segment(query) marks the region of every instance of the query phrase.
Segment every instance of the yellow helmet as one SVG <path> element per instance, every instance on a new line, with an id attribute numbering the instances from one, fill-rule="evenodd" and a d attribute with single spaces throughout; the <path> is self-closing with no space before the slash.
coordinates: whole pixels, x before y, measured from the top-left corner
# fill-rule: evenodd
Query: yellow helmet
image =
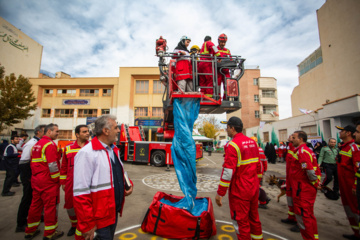
<path id="1" fill-rule="evenodd" d="M 256 142 L 257 142 L 257 138 L 254 136 L 249 138 L 253 140 Z"/>
<path id="2" fill-rule="evenodd" d="M 200 50 L 199 46 L 195 45 L 193 45 L 190 49 L 190 50 L 195 49 L 199 51 L 200 51 Z"/>

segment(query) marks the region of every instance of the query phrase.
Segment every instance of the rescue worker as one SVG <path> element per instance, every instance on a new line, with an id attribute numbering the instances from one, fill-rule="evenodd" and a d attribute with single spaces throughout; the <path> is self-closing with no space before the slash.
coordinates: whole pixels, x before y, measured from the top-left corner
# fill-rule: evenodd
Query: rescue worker
<path id="1" fill-rule="evenodd" d="M 261 223 L 259 218 L 258 209 L 259 181 L 257 175 L 257 167 L 259 160 L 259 151 L 256 142 L 242 134 L 243 124 L 240 118 L 236 117 L 231 117 L 227 122 L 227 130 L 228 136 L 232 138 L 226 149 L 222 172 L 215 200 L 218 206 L 222 207 L 222 200 L 229 187 L 229 201 L 231 217 L 238 239 L 263 239 Z"/>
<path id="2" fill-rule="evenodd" d="M 264 189 L 262 188 L 261 188 L 264 175 L 267 170 L 267 162 L 265 154 L 262 148 L 258 146 L 259 152 L 258 174 L 259 184 L 259 208 L 267 209 L 268 208 L 267 205 L 270 201 L 272 199 L 268 198 L 268 197 Z M 257 138 L 255 137 L 250 137 L 256 142 L 257 142 Z"/>
<path id="3" fill-rule="evenodd" d="M 76 232 L 76 236 L 83 236 L 86 240 L 93 239 L 95 230 L 99 239 L 113 239 L 119 213 L 121 215 L 125 201 L 125 197 L 131 194 L 133 190 L 133 185 L 131 181 L 131 186 L 126 185 L 126 175 L 120 158 L 119 149 L 113 144 L 116 140 L 120 130 L 117 125 L 115 116 L 111 115 L 103 115 L 95 120 L 95 131 L 96 137 L 93 138 L 91 142 L 82 148 L 75 157 L 74 166 L 74 185 L 73 189 L 74 195 L 74 208 L 78 220 Z"/>
<path id="4" fill-rule="evenodd" d="M 189 49 L 187 49 L 192 39 L 186 36 L 182 36 L 177 46 L 174 50 L 174 53 L 176 53 L 180 54 L 180 56 L 175 58 L 176 59 L 175 74 L 175 79 L 177 84 L 179 88 L 182 92 L 192 92 L 193 90 L 192 70 L 192 66 Z"/>
<path id="5" fill-rule="evenodd" d="M 203 56 L 199 59 L 204 60 L 199 63 L 199 67 L 198 72 L 200 73 L 211 74 L 209 75 L 199 75 L 199 86 L 203 87 L 207 87 L 205 88 L 201 88 L 201 92 L 205 94 L 205 95 L 209 97 L 213 97 L 213 78 L 212 73 L 213 75 L 215 71 L 212 67 L 212 62 L 209 62 L 213 59 L 208 56 L 215 56 L 219 57 L 220 55 L 219 51 L 211 41 L 211 37 L 207 35 L 204 39 L 204 42 L 200 51 L 200 54 Z"/>
<path id="6" fill-rule="evenodd" d="M 360 161 L 360 121 L 356 123 L 356 127 L 354 135 L 355 141 L 355 142 L 357 145 L 357 151 L 355 151 L 352 153 L 357 165 L 358 169 L 356 175 L 357 180 L 356 183 L 356 194 L 358 206 L 359 216 L 360 214 L 360 167 L 359 169 Z M 360 228 L 360 224 L 359 222 L 359 226 Z"/>
<path id="7" fill-rule="evenodd" d="M 314 215 L 314 205 L 316 198 L 317 190 L 321 189 L 320 184 L 321 173 L 317 165 L 316 155 L 306 146 L 307 134 L 303 131 L 295 131 L 292 135 L 293 144 L 296 149 L 294 157 L 296 160 L 292 165 L 290 171 L 292 178 L 291 182 L 295 217 L 303 239 L 309 240 L 318 239 L 317 221 Z"/>
<path id="8" fill-rule="evenodd" d="M 11 187 L 12 187 L 16 177 L 16 169 L 18 168 L 20 155 L 16 147 L 16 146 L 19 142 L 19 140 L 18 136 L 14 135 L 10 138 L 11 142 L 5 149 L 4 152 L 4 164 L 6 172 L 2 193 L 1 195 L 4 196 L 12 196 L 16 193 L 10 191 Z"/>
<path id="9" fill-rule="evenodd" d="M 67 211 L 71 223 L 71 227 L 68 232 L 66 236 L 71 236 L 75 234 L 77 224 L 77 220 L 73 204 L 73 185 L 74 161 L 75 157 L 79 150 L 87 144 L 90 136 L 89 129 L 87 125 L 77 125 L 75 131 L 76 141 L 73 143 L 66 146 L 63 156 L 61 168 L 60 173 L 60 183 L 62 186 L 62 188 L 65 192 L 65 202 L 64 207 Z"/>
<path id="10" fill-rule="evenodd" d="M 353 156 L 353 152 L 358 152 L 358 146 L 354 142 L 353 135 L 356 130 L 353 126 L 348 125 L 344 127 L 335 126 L 340 130 L 339 136 L 343 143 L 340 148 L 340 151 L 338 157 L 337 170 L 338 168 L 338 179 L 341 199 L 343 206 L 351 227 L 353 231 L 353 234 L 343 234 L 343 237 L 349 239 L 360 239 L 359 230 L 358 209 L 358 205 L 356 195 L 356 178 L 355 174 L 360 165 L 358 163 L 359 159 L 355 159 L 357 155 Z"/>
<path id="11" fill-rule="evenodd" d="M 60 159 L 57 146 L 53 141 L 57 139 L 59 132 L 58 125 L 51 123 L 46 126 L 44 131 L 45 135 L 33 146 L 31 154 L 31 170 L 32 174 L 31 181 L 33 192 L 32 202 L 29 210 L 27 223 L 28 223 L 25 233 L 25 239 L 32 239 L 41 232 L 38 228 L 40 223 L 42 211 L 44 210 L 44 221 L 45 227 L 43 240 L 51 239 L 52 240 L 60 238 L 65 233 L 61 231 L 57 231 L 58 221 L 58 215 L 57 211 L 59 202 L 60 192 L 59 193 L 60 185 L 59 181 L 60 173 L 59 171 L 60 167 Z"/>
<path id="12" fill-rule="evenodd" d="M 220 57 L 229 57 L 231 54 L 229 49 L 225 48 L 226 42 L 227 42 L 227 38 L 226 34 L 223 33 L 219 35 L 218 40 L 218 44 L 217 48 L 219 53 L 220 53 Z M 225 99 L 226 95 L 225 83 L 224 74 L 228 79 L 230 76 L 229 69 L 222 69 L 220 73 L 220 69 L 218 72 L 218 78 L 219 94 L 220 92 L 221 84 L 223 84 L 224 94 L 223 98 Z"/>
<path id="13" fill-rule="evenodd" d="M 199 46 L 195 45 L 193 45 L 190 49 L 190 55 L 195 54 L 199 54 L 200 53 L 200 49 Z"/>
<path id="14" fill-rule="evenodd" d="M 19 206 L 17 218 L 17 223 L 16 232 L 25 232 L 25 230 L 27 223 L 28 212 L 31 204 L 32 198 L 31 175 L 31 169 L 30 165 L 31 157 L 31 151 L 33 146 L 41 139 L 44 134 L 44 129 L 47 125 L 38 125 L 34 130 L 35 136 L 32 138 L 23 146 L 23 150 L 21 156 L 19 165 L 20 173 L 20 177 L 23 187 L 23 195 Z"/>
<path id="15" fill-rule="evenodd" d="M 300 230 L 296 224 L 297 224 L 294 212 L 293 198 L 292 195 L 292 177 L 290 173 L 290 169 L 292 169 L 292 165 L 295 163 L 296 159 L 296 155 L 294 152 L 295 149 L 292 142 L 292 135 L 290 135 L 288 139 L 289 145 L 288 143 L 286 158 L 285 157 L 286 165 L 286 193 L 288 209 L 288 217 L 285 219 L 281 219 L 281 222 L 288 224 L 295 225 L 295 228 L 292 230 L 295 232 L 300 232 Z"/>

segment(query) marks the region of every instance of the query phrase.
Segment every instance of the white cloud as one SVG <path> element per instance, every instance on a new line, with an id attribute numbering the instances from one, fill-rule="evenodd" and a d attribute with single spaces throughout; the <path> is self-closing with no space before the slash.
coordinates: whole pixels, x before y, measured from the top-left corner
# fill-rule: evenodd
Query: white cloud
<path id="1" fill-rule="evenodd" d="M 122 66 L 156 66 L 158 61 L 155 56 L 155 40 L 161 35 L 167 39 L 170 52 L 174 49 L 182 35 L 191 36 L 193 44 L 201 45 L 206 34 L 212 36 L 214 43 L 219 34 L 223 32 L 229 36 L 227 45 L 233 54 L 240 55 L 247 59 L 245 65 L 259 65 L 263 76 L 276 77 L 278 85 L 280 118 L 285 118 L 291 116 L 290 95 L 293 87 L 297 85 L 298 80 L 297 65 L 317 48 L 319 44 L 316 15 L 316 11 L 326 0 L 315 1 L 311 0 L 298 1 L 294 0 L 280 0 L 274 1 L 260 0 L 256 1 L 246 0 L 238 1 L 234 0 L 224 1 L 207 0 L 195 1 L 186 0 L 182 1 L 147 1 L 143 0 L 135 1 L 75 1 L 66 3 L 62 1 L 30 0 L 0 0 L 0 15 L 44 46 L 42 65 L 42 69 L 52 72 L 63 71 L 75 77 L 112 77 L 118 75 L 118 68 Z"/>

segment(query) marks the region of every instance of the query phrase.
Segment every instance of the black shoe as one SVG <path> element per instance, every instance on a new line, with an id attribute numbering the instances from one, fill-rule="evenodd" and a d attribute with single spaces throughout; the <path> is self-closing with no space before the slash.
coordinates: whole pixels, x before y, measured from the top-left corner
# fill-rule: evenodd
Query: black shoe
<path id="1" fill-rule="evenodd" d="M 34 233 L 28 234 L 25 235 L 25 239 L 32 239 L 37 236 L 40 232 L 39 228 L 38 230 L 37 228 L 36 231 Z"/>
<path id="2" fill-rule="evenodd" d="M 271 200 L 272 199 L 268 198 L 266 200 L 266 204 L 268 204 Z"/>
<path id="3" fill-rule="evenodd" d="M 298 225 L 293 226 L 291 229 L 290 227 L 290 231 L 295 232 L 300 232 L 300 227 L 299 229 Z"/>
<path id="4" fill-rule="evenodd" d="M 12 187 L 19 187 L 21 185 L 18 183 L 14 183 L 13 182 Z"/>
<path id="5" fill-rule="evenodd" d="M 6 193 L 3 193 L 0 195 L 5 196 L 12 196 L 16 193 L 14 192 L 10 192 L 10 191 Z"/>
<path id="6" fill-rule="evenodd" d="M 67 235 L 68 236 L 73 236 L 75 234 L 76 228 L 77 227 L 71 227 L 68 232 Z"/>
<path id="7" fill-rule="evenodd" d="M 17 226 L 15 232 L 25 232 L 25 230 L 26 226 Z"/>
<path id="8" fill-rule="evenodd" d="M 342 236 L 347 239 L 356 240 L 360 240 L 360 237 L 357 237 L 353 234 L 343 234 Z"/>
<path id="9" fill-rule="evenodd" d="M 55 231 L 55 233 L 50 237 L 43 237 L 43 240 L 54 240 L 59 238 L 63 236 L 64 234 L 64 232 L 62 231 Z"/>
<path id="10" fill-rule="evenodd" d="M 284 219 L 281 219 L 281 222 L 284 223 L 288 224 L 295 225 L 297 222 L 288 218 Z"/>
<path id="11" fill-rule="evenodd" d="M 267 205 L 265 204 L 260 204 L 259 203 L 258 208 L 267 209 L 268 209 Z"/>

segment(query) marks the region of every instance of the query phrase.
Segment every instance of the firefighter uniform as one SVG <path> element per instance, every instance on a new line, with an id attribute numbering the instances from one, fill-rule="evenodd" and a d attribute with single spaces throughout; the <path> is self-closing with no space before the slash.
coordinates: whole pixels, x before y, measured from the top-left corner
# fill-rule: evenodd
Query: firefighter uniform
<path id="1" fill-rule="evenodd" d="M 261 205 L 265 205 L 267 204 L 269 200 L 266 193 L 261 187 L 263 178 L 263 174 L 267 171 L 267 162 L 265 154 L 262 148 L 260 146 L 259 149 L 259 157 L 258 168 L 257 172 L 260 186 L 259 187 L 259 204 Z"/>
<path id="2" fill-rule="evenodd" d="M 211 97 L 212 97 L 213 93 L 213 76 L 211 75 L 199 75 L 199 86 L 208 87 L 212 87 L 210 88 L 201 88 L 201 92 Z M 206 41 L 202 46 L 200 53 L 202 55 L 201 60 L 206 60 L 208 61 L 212 59 L 207 57 L 205 57 L 211 55 L 216 56 L 220 56 L 220 54 L 214 44 L 210 41 Z M 211 62 L 200 62 L 198 72 L 201 73 L 214 74 L 214 73 Z"/>
<path id="3" fill-rule="evenodd" d="M 294 152 L 295 148 L 293 147 L 292 143 L 289 143 L 288 148 L 288 150 L 286 156 L 286 193 L 288 208 L 288 219 L 291 221 L 295 221 L 296 223 L 296 218 L 295 218 L 293 201 L 292 192 L 292 186 L 291 181 L 292 183 L 292 178 L 290 172 L 290 170 L 295 162 L 296 158 L 296 154 Z"/>
<path id="4" fill-rule="evenodd" d="M 81 148 L 75 140 L 75 142 L 66 146 L 62 161 L 62 163 L 60 173 L 60 183 L 61 185 L 65 185 L 65 201 L 64 208 L 68 210 L 67 211 L 71 224 L 72 228 L 77 226 L 77 220 L 73 204 L 73 184 L 74 164 L 74 160 L 76 155 Z M 88 143 L 87 141 L 85 145 Z"/>
<path id="5" fill-rule="evenodd" d="M 28 215 L 28 225 L 25 231 L 26 235 L 34 234 L 40 224 L 42 211 L 44 210 L 44 220 L 45 226 L 44 237 L 50 238 L 55 232 L 58 225 L 57 212 L 57 208 L 59 201 L 59 190 L 60 186 L 59 182 L 60 172 L 59 173 L 60 165 L 60 156 L 56 145 L 49 136 L 44 136 L 32 147 L 32 155 L 30 164 L 32 173 L 31 182 L 33 193 L 32 203 L 31 204 Z"/>
<path id="6" fill-rule="evenodd" d="M 224 73 L 227 78 L 231 77 L 230 76 L 229 69 L 223 69 L 221 70 L 223 74 L 220 73 L 220 71 L 219 69 L 218 76 L 218 86 L 220 87 L 222 82 L 224 85 L 224 95 L 226 95 L 226 91 L 224 82 L 225 80 L 223 75 Z M 230 50 L 226 48 L 225 47 L 221 49 L 220 46 L 217 46 L 218 52 L 220 53 L 220 57 L 226 57 L 231 55 Z"/>
<path id="7" fill-rule="evenodd" d="M 309 240 L 318 239 L 317 222 L 314 213 L 314 205 L 316 198 L 317 188 L 320 183 L 321 174 L 317 164 L 316 156 L 304 143 L 294 150 L 295 154 L 294 155 L 295 160 L 291 167 L 290 172 L 292 178 L 291 183 L 295 216 L 302 235 L 303 239 Z"/>
<path id="8" fill-rule="evenodd" d="M 340 194 L 343 206 L 351 227 L 356 237 L 360 238 L 359 231 L 359 224 L 358 215 L 359 213 L 357 200 L 356 196 L 352 193 L 352 189 L 356 189 L 356 178 L 355 174 L 359 166 L 359 159 L 358 154 L 353 154 L 359 150 L 358 146 L 354 143 L 354 139 L 350 141 L 345 143 L 341 146 L 340 151 L 338 157 L 338 161 L 337 165 L 339 186 L 340 190 Z"/>
<path id="9" fill-rule="evenodd" d="M 259 160 L 259 152 L 258 147 L 255 141 L 245 136 L 241 133 L 237 133 L 229 143 L 226 149 L 225 159 L 223 164 L 223 168 L 217 193 L 220 196 L 224 196 L 229 188 L 229 200 L 231 216 L 238 239 L 263 239 L 261 223 L 259 219 L 258 208 L 259 182 L 257 175 L 257 168 Z"/>

